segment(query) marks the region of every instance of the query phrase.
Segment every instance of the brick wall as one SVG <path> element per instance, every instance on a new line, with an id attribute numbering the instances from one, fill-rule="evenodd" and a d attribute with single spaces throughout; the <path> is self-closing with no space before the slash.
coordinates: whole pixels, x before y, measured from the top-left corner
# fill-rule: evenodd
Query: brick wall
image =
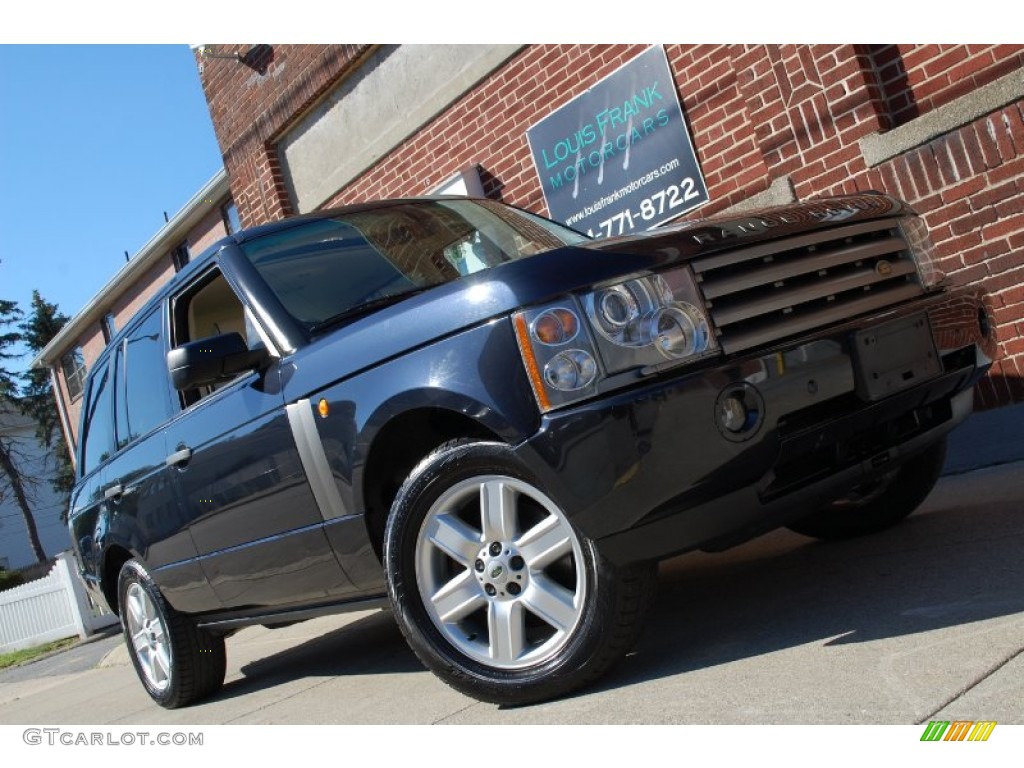
<path id="1" fill-rule="evenodd" d="M 214 243 L 227 235 L 227 230 L 220 207 L 230 201 L 226 199 L 216 200 L 209 200 L 210 210 L 203 219 L 190 229 L 187 239 L 189 244 L 190 251 L 193 257 L 197 256 Z"/>
<path id="2" fill-rule="evenodd" d="M 116 328 L 119 330 L 125 326 L 135 314 L 158 289 L 169 281 L 175 272 L 173 263 L 169 254 L 165 254 L 133 283 L 114 301 L 111 311 L 115 318 Z M 104 347 L 100 346 L 95 355 L 85 352 L 86 366 L 90 367 Z M 102 340 L 98 327 L 95 333 Z"/>
<path id="3" fill-rule="evenodd" d="M 1024 66 L 1024 45 L 703 45 L 665 47 L 712 200 L 699 215 L 718 212 L 767 189 L 774 180 L 788 179 L 799 198 L 869 189 L 891 192 L 916 205 L 932 228 L 943 268 L 957 281 L 982 283 L 995 297 L 1003 359 L 978 392 L 981 406 L 1024 400 L 1024 211 L 1024 132 L 1019 101 L 870 168 L 858 142 L 940 109 L 957 98 Z M 644 46 L 540 45 L 525 48 L 351 184 L 339 190 L 324 206 L 381 197 L 424 194 L 469 163 L 481 166 L 486 195 L 544 213 L 544 203 L 525 137 L 525 129 L 642 51 Z M 288 196 L 274 156 L 274 144 L 301 115 L 358 65 L 368 46 L 281 46 L 263 52 L 259 68 L 226 61 L 208 61 L 202 81 L 243 222 L 248 226 L 288 214 Z"/>
<path id="4" fill-rule="evenodd" d="M 243 53 L 243 62 L 219 59 L 202 60 L 201 82 L 215 128 L 225 167 L 231 180 L 231 189 L 243 226 L 252 226 L 279 219 L 292 212 L 274 146 L 286 127 L 319 101 L 370 48 L 365 45 L 283 45 L 279 46 L 219 44 L 213 47 L 217 52 L 236 51 Z"/>
<path id="5" fill-rule="evenodd" d="M 869 65 L 874 71 L 880 96 L 884 101 L 888 127 L 894 127 L 945 104 L 1024 65 L 1021 46 L 1003 45 L 891 45 L 861 45 L 861 53 L 868 58 Z"/>

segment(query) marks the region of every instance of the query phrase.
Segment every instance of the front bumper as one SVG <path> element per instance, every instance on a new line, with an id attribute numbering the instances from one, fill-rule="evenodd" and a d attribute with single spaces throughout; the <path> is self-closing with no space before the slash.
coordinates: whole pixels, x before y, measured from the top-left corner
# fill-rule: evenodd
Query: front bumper
<path id="1" fill-rule="evenodd" d="M 608 397 L 545 416 L 540 431 L 516 450 L 585 535 L 597 540 L 602 552 L 616 563 L 656 559 L 697 548 L 722 549 L 792 521 L 839 497 L 874 475 L 889 471 L 935 442 L 971 414 L 973 385 L 991 367 L 996 347 L 991 311 L 984 293 L 971 289 L 959 289 L 933 295 L 747 355 L 668 372 Z M 867 396 L 852 347 L 858 332 L 926 314 L 940 363 L 919 383 L 887 396 Z M 759 427 L 738 439 L 720 427 L 716 407 L 723 393 L 738 386 L 752 391 L 762 415 Z"/>

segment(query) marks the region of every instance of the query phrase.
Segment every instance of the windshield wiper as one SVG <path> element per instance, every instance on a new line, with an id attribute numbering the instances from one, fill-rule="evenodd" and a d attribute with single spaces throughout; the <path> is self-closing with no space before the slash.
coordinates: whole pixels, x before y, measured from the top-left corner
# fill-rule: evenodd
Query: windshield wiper
<path id="1" fill-rule="evenodd" d="M 310 331 L 315 333 L 327 327 L 336 325 L 347 320 L 363 316 L 385 307 L 398 303 L 403 300 L 427 290 L 425 287 L 378 297 L 349 308 L 314 324 L 310 327 Z"/>

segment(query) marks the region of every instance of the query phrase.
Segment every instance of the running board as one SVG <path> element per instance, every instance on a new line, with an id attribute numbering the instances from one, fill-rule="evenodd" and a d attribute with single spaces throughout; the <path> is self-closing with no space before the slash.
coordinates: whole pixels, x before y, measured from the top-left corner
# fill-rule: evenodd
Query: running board
<path id="1" fill-rule="evenodd" d="M 214 634 L 224 634 L 246 626 L 259 625 L 291 624 L 323 616 L 373 609 L 386 608 L 389 604 L 386 595 L 354 601 L 323 605 L 310 608 L 302 608 L 253 614 L 249 613 L 244 616 L 225 614 L 207 616 L 197 621 L 198 627 Z"/>

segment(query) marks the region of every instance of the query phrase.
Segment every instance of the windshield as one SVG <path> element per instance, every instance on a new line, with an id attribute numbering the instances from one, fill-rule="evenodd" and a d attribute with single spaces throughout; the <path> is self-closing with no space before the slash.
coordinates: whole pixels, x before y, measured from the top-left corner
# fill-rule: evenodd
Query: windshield
<path id="1" fill-rule="evenodd" d="M 242 249 L 292 317 L 312 329 L 388 303 L 406 295 L 513 260 L 586 240 L 586 236 L 537 216 L 490 201 L 455 199 L 407 202 L 315 220 L 244 243 Z"/>

